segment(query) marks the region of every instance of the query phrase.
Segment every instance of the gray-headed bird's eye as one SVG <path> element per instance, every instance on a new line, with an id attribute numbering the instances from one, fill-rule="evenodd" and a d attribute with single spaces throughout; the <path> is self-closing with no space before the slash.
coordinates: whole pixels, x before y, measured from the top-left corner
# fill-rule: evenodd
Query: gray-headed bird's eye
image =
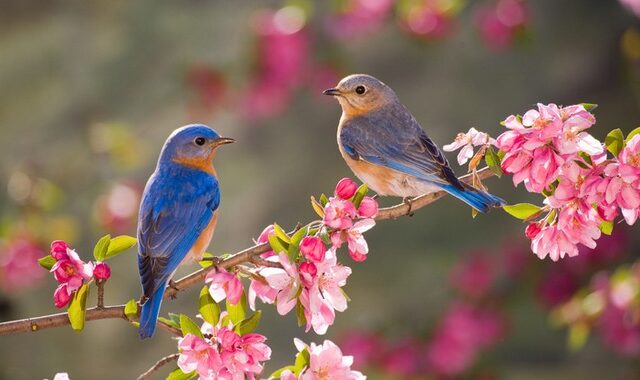
<path id="1" fill-rule="evenodd" d="M 203 146 L 206 142 L 206 138 L 202 137 L 197 137 L 196 139 L 195 137 L 194 143 L 199 146 Z"/>
<path id="2" fill-rule="evenodd" d="M 361 85 L 356 87 L 355 92 L 360 95 L 364 94 L 366 92 L 366 88 L 363 86 Z"/>

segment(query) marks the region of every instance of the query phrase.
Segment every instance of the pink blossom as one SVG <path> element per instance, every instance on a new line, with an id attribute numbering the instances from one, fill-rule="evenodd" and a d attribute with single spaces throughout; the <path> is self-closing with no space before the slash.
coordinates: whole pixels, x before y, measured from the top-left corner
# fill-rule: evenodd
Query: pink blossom
<path id="1" fill-rule="evenodd" d="M 67 257 L 57 261 L 51 269 L 56 280 L 60 283 L 66 283 L 68 286 L 69 292 L 73 292 L 80 288 L 85 281 L 89 281 L 93 276 L 93 263 L 85 263 L 81 260 L 76 252 L 68 247 L 67 252 Z"/>
<path id="2" fill-rule="evenodd" d="M 255 305 L 255 301 L 257 297 L 263 302 L 268 304 L 272 304 L 274 303 L 278 293 L 278 291 L 267 284 L 264 283 L 260 280 L 252 279 L 249 287 L 248 294 L 248 301 L 249 305 L 252 310 L 256 310 Z"/>
<path id="3" fill-rule="evenodd" d="M 271 349 L 264 343 L 267 339 L 263 335 L 251 333 L 241 336 L 232 330 L 226 327 L 221 327 L 217 333 L 217 341 L 220 346 L 220 357 L 225 368 L 232 374 L 259 374 L 263 370 L 262 362 L 270 359 L 271 353 Z"/>
<path id="4" fill-rule="evenodd" d="M 357 192 L 358 186 L 352 179 L 344 177 L 337 184 L 335 190 L 335 194 L 339 199 L 347 200 L 351 198 Z"/>
<path id="5" fill-rule="evenodd" d="M 480 298 L 485 296 L 489 291 L 494 281 L 494 263 L 485 254 L 479 253 L 475 253 L 469 257 L 465 258 L 455 266 L 451 274 L 451 280 L 453 287 L 459 291 L 464 295 L 473 298 Z"/>
<path id="6" fill-rule="evenodd" d="M 325 214 L 323 220 L 324 224 L 332 228 L 339 230 L 343 230 L 352 227 L 353 223 L 353 218 L 357 216 L 357 211 L 352 203 L 346 200 L 331 197 L 325 206 L 324 211 Z"/>
<path id="7" fill-rule="evenodd" d="M 317 268 L 315 264 L 311 262 L 304 262 L 300 264 L 299 269 L 300 278 L 303 285 L 307 287 L 311 287 L 313 285 L 315 278 L 317 274 Z"/>
<path id="8" fill-rule="evenodd" d="M 360 218 L 375 218 L 378 212 L 378 202 L 373 198 L 368 196 L 364 196 L 358 208 L 357 213 Z"/>
<path id="9" fill-rule="evenodd" d="M 210 283 L 209 288 L 209 292 L 215 301 L 219 302 L 227 298 L 230 304 L 237 304 L 241 299 L 243 292 L 243 287 L 241 282 L 237 275 L 228 272 L 223 268 L 216 268 L 216 270 L 210 271 L 205 278 L 205 283 Z"/>
<path id="10" fill-rule="evenodd" d="M 32 240 L 26 236 L 6 240 L 4 241 L 0 240 L 0 286 L 5 292 L 10 293 L 37 286 L 46 274 L 38 264 L 38 259 L 44 255 L 43 250 Z"/>
<path id="11" fill-rule="evenodd" d="M 67 252 L 68 246 L 65 241 L 60 240 L 56 240 L 51 243 L 51 251 L 50 249 L 51 254 L 56 261 L 58 261 L 64 259 L 68 259 Z"/>
<path id="12" fill-rule="evenodd" d="M 111 276 L 111 270 L 109 266 L 104 262 L 96 262 L 95 265 L 93 274 L 95 279 L 98 280 L 108 280 Z"/>
<path id="13" fill-rule="evenodd" d="M 512 45 L 517 32 L 523 28 L 526 22 L 527 11 L 522 0 L 498 0 L 494 6 L 481 8 L 477 15 L 478 28 L 482 38 L 489 47 L 495 50 L 502 50 Z"/>
<path id="14" fill-rule="evenodd" d="M 341 11 L 329 17 L 326 27 L 327 31 L 332 35 L 338 38 L 345 39 L 358 38 L 377 30 L 383 23 L 393 6 L 393 0 L 347 0 L 341 8 Z"/>
<path id="15" fill-rule="evenodd" d="M 353 380 L 363 380 L 366 378 L 362 373 L 350 369 L 354 361 L 352 356 L 344 356 L 338 345 L 326 339 L 320 346 L 312 343 L 308 346 L 297 339 L 293 341 L 300 352 L 307 347 L 310 355 L 309 366 L 299 377 L 300 380 L 317 380 L 330 379 Z"/>
<path id="16" fill-rule="evenodd" d="M 447 1 L 442 2 L 430 1 L 420 1 L 418 2 L 412 2 L 410 7 L 406 7 L 401 17 L 402 25 L 408 32 L 417 37 L 423 38 L 427 40 L 436 40 L 443 39 L 449 35 L 452 29 L 453 18 L 451 2 Z"/>
<path id="17" fill-rule="evenodd" d="M 487 133 L 481 132 L 472 127 L 467 133 L 458 133 L 454 141 L 450 144 L 443 146 L 443 150 L 449 152 L 462 148 L 458 154 L 457 159 L 459 165 L 465 164 L 468 160 L 472 158 L 474 153 L 473 147 L 496 143 L 494 139 L 490 138 Z"/>
<path id="18" fill-rule="evenodd" d="M 626 8 L 633 13 L 636 17 L 640 17 L 640 1 L 636 0 L 619 0 L 620 3 Z"/>
<path id="19" fill-rule="evenodd" d="M 192 334 L 187 334 L 177 342 L 180 353 L 177 363 L 179 368 L 185 373 L 196 371 L 201 378 L 209 379 L 210 378 L 215 378 L 215 376 L 222 366 L 222 362 L 219 352 L 208 342 L 203 338 L 198 337 Z"/>
<path id="20" fill-rule="evenodd" d="M 307 331 L 312 327 L 317 334 L 321 335 L 325 333 L 329 325 L 333 324 L 335 317 L 335 310 L 342 312 L 347 309 L 347 299 L 341 288 L 346 284 L 346 280 L 351 273 L 350 268 L 337 263 L 337 259 L 334 251 L 330 250 L 326 252 L 325 261 L 316 264 L 317 273 L 311 286 L 303 289 L 300 300 L 305 310 L 305 314 L 307 318 Z"/>
<path id="21" fill-rule="evenodd" d="M 334 248 L 339 248 L 345 240 L 346 242 L 347 240 L 349 253 L 353 260 L 359 262 L 366 260 L 368 252 L 368 245 L 362 234 L 375 226 L 375 221 L 372 219 L 362 219 L 357 222 L 349 229 L 341 231 L 337 231 L 331 234 L 331 240 Z"/>
<path id="22" fill-rule="evenodd" d="M 58 286 L 54 292 L 53 299 L 54 297 L 54 303 L 57 308 L 61 308 L 67 305 L 70 301 L 72 297 L 73 291 L 69 291 L 68 283 L 63 283 Z"/>
<path id="23" fill-rule="evenodd" d="M 263 276 L 267 282 L 269 286 L 277 292 L 275 300 L 278 313 L 283 316 L 293 309 L 297 302 L 296 296 L 301 285 L 300 277 L 296 265 L 290 262 L 288 255 L 285 253 L 280 253 L 279 256 L 270 258 L 270 260 L 279 261 L 284 269 L 267 267 L 260 270 L 259 274 Z"/>
<path id="24" fill-rule="evenodd" d="M 299 247 L 300 251 L 305 257 L 307 259 L 313 262 L 320 262 L 324 260 L 326 248 L 323 242 L 319 237 L 315 236 L 306 236 L 301 240 Z"/>

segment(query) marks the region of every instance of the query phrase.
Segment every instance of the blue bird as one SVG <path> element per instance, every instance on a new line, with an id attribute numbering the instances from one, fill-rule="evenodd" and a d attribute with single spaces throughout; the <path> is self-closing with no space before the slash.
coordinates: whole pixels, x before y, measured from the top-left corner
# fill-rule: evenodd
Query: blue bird
<path id="1" fill-rule="evenodd" d="M 380 195 L 408 198 L 437 191 L 443 190 L 461 200 L 480 212 L 485 212 L 491 207 L 497 207 L 504 204 L 503 200 L 488 193 L 474 188 L 458 180 L 445 157 L 408 110 L 400 101 L 392 89 L 374 77 L 363 74 L 355 74 L 343 78 L 336 87 L 324 91 L 325 95 L 335 96 L 342 108 L 342 115 L 339 123 L 337 137 L 341 155 L 357 177 Z"/>
<path id="2" fill-rule="evenodd" d="M 139 336 L 143 338 L 151 337 L 154 333 L 165 289 L 180 264 L 188 259 L 199 260 L 211 241 L 217 220 L 217 212 L 220 202 L 220 191 L 213 160 L 219 146 L 234 142 L 234 139 L 222 137 L 212 129 L 203 125 L 189 125 L 173 131 L 163 146 L 155 171 L 149 179 L 144 190 L 138 218 L 138 263 L 143 293 L 143 304 L 140 317 Z"/>

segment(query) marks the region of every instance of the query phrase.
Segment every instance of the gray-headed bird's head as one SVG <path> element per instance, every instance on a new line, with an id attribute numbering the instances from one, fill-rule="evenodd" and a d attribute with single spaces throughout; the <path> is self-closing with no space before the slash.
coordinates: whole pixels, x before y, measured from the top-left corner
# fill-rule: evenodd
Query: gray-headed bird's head
<path id="1" fill-rule="evenodd" d="M 324 91 L 323 94 L 333 96 L 337 99 L 341 106 L 344 113 L 351 116 L 355 116 L 367 112 L 371 112 L 388 104 L 392 104 L 398 101 L 397 97 L 393 90 L 382 82 L 374 77 L 364 74 L 354 74 L 346 77 L 341 80 L 336 87 Z"/>

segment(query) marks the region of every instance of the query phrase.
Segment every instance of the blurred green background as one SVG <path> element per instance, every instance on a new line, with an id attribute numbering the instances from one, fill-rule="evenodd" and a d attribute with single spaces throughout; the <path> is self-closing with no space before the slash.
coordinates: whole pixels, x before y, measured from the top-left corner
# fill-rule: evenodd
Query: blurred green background
<path id="1" fill-rule="evenodd" d="M 214 253 L 235 252 L 252 244 L 264 226 L 276 221 L 287 228 L 314 218 L 308 196 L 331 191 L 339 178 L 352 175 L 339 156 L 334 136 L 340 113 L 337 103 L 319 95 L 323 85 L 351 72 L 371 73 L 392 87 L 440 147 L 472 126 L 497 136 L 502 127 L 497 123 L 511 113 L 523 113 L 537 102 L 565 104 L 587 102 L 600 104 L 592 134 L 601 139 L 613 127 L 628 132 L 640 121 L 638 40 L 631 28 L 639 22 L 615 1 L 543 0 L 529 2 L 527 37 L 500 52 L 487 47 L 477 35 L 473 10 L 480 2 L 471 1 L 458 13 L 451 34 L 434 42 L 406 35 L 392 15 L 376 30 L 360 38 L 332 38 L 323 24 L 333 2 L 317 2 L 306 20 L 308 59 L 332 70 L 322 81 L 308 72 L 299 80 L 282 110 L 266 117 L 245 117 L 241 99 L 256 75 L 259 46 L 251 24 L 259 10 L 287 5 L 280 1 L 42 1 L 3 1 L 0 7 L 0 205 L 3 237 L 27 234 L 43 248 L 56 237 L 70 241 L 84 259 L 89 261 L 95 240 L 106 233 L 135 235 L 130 206 L 115 222 L 103 200 L 119 185 L 132 190 L 119 199 L 136 205 L 135 195 L 153 169 L 161 145 L 174 128 L 191 123 L 204 123 L 239 142 L 221 149 L 216 161 L 222 189 L 221 219 L 209 251 Z M 377 329 L 397 337 L 427 334 L 453 294 L 446 284 L 449 270 L 465 251 L 482 248 L 495 255 L 505 243 L 525 247 L 521 255 L 528 255 L 522 225 L 498 210 L 472 219 L 468 207 L 448 197 L 412 216 L 380 223 L 368 236 L 371 252 L 366 263 L 347 263 L 354 270 L 345 289 L 353 300 L 328 333 L 330 339 L 352 329 Z M 176 351 L 175 341 L 160 330 L 152 340 L 140 342 L 135 329 L 120 320 L 90 322 L 81 334 L 64 327 L 35 333 L 0 337 L 0 379 L 42 379 L 65 370 L 74 379 L 135 378 L 159 358 Z M 525 285 L 508 307 L 511 318 L 508 337 L 481 360 L 504 379 L 562 378 L 597 379 L 614 377 L 628 366 L 593 341 L 577 353 L 567 352 L 564 331 L 551 329 L 546 312 L 532 301 L 533 293 Z M 56 312 L 51 297 L 56 282 L 48 274 L 35 287 L 2 291 L 1 319 L 7 320 Z M 322 339 L 297 327 L 294 315 L 279 317 L 269 305 L 259 331 L 267 336 L 274 352 L 266 373 L 292 361 L 295 335 L 319 343 Z M 106 304 L 118 304 L 140 295 L 134 250 L 112 261 L 113 276 L 106 286 Z M 514 190 L 507 178 L 486 181 L 491 190 L 511 202 L 536 200 L 520 189 Z M 163 312 L 196 312 L 197 288 L 163 304 Z M 448 155 L 457 173 L 466 172 Z M 528 264 L 541 269 L 545 264 L 532 259 Z M 211 89 L 212 102 L 200 98 Z M 390 205 L 398 200 L 384 199 L 381 204 Z M 182 268 L 180 276 L 197 268 Z M 204 70 L 204 81 L 194 71 Z"/>

